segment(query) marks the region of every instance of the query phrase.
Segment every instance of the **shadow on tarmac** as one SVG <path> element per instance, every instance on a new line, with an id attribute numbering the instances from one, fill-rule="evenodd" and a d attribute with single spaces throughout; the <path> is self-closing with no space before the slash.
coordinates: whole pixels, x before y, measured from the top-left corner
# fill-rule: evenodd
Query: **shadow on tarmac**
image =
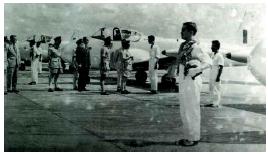
<path id="1" fill-rule="evenodd" d="M 244 132 L 230 133 L 212 134 L 206 135 L 202 135 L 202 137 L 199 143 L 210 143 L 229 144 L 266 144 L 266 132 L 263 132 L 253 131 L 251 132 Z M 176 141 L 149 141 L 145 140 L 127 139 L 113 139 L 109 140 L 105 140 L 103 141 L 110 142 L 111 142 L 119 144 L 123 144 L 127 146 L 134 147 L 143 147 L 157 145 L 164 145 L 162 146 L 171 145 L 176 145 L 177 147 Z"/>

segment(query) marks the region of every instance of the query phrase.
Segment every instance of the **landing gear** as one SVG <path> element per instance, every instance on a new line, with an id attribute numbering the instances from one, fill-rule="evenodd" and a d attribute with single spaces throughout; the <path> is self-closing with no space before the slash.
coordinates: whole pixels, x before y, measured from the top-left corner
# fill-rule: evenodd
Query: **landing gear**
<path id="1" fill-rule="evenodd" d="M 27 66 L 31 66 L 31 61 L 29 60 L 23 60 L 26 67 Z"/>
<path id="2" fill-rule="evenodd" d="M 24 61 L 22 61 L 19 67 L 19 70 L 24 71 L 26 70 L 26 66 Z"/>
<path id="3" fill-rule="evenodd" d="M 69 73 L 73 74 L 75 70 L 75 67 L 72 65 L 70 65 L 69 68 Z"/>
<path id="4" fill-rule="evenodd" d="M 137 71 L 135 75 L 136 80 L 137 84 L 144 85 L 146 82 L 147 77 L 147 73 L 145 71 L 141 70 L 139 71 Z"/>
<path id="5" fill-rule="evenodd" d="M 61 63 L 63 72 L 66 73 L 67 73 L 66 65 L 64 61 L 61 59 Z"/>

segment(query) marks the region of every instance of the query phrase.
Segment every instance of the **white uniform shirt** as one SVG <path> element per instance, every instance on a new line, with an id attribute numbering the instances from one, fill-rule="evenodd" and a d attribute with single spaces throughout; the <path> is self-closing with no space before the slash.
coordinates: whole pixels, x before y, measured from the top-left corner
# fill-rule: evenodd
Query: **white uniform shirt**
<path id="1" fill-rule="evenodd" d="M 160 58 L 160 49 L 158 45 L 156 44 L 155 43 L 151 49 L 150 47 L 150 58 L 157 58 L 155 57 Z"/>
<path id="2" fill-rule="evenodd" d="M 196 43 L 192 45 L 193 49 L 191 53 L 193 59 L 198 59 L 201 63 L 201 65 L 205 63 L 210 64 L 211 66 L 212 62 L 211 59 L 207 53 L 203 52 L 199 46 L 198 47 L 197 43 Z M 179 76 L 179 81 L 185 80 L 184 79 L 184 67 L 181 63 L 179 67 L 179 71 L 180 69 Z"/>
<path id="3" fill-rule="evenodd" d="M 150 46 L 149 55 L 150 53 L 149 65 L 149 69 L 152 68 L 150 69 L 154 69 L 156 61 L 156 58 L 158 58 L 159 60 L 160 56 L 160 49 L 158 45 L 154 44 L 152 48 Z"/>
<path id="4" fill-rule="evenodd" d="M 40 47 L 36 47 L 36 51 L 37 49 L 36 54 L 40 60 L 40 55 L 42 55 L 42 48 Z"/>
<path id="5" fill-rule="evenodd" d="M 212 66 L 217 66 L 222 65 L 223 67 L 224 63 L 224 59 L 222 54 L 220 53 L 216 53 L 215 55 L 213 54 L 211 58 L 212 58 L 212 63 L 213 61 Z"/>
<path id="6" fill-rule="evenodd" d="M 211 58 L 212 58 L 212 65 L 210 74 L 210 78 L 211 80 L 215 80 L 218 74 L 219 69 L 219 65 L 225 66 L 224 65 L 224 59 L 222 54 L 220 53 L 215 53 L 217 54 L 213 54 Z"/>
<path id="7" fill-rule="evenodd" d="M 33 49 L 33 61 L 38 60 L 39 60 L 39 56 L 41 53 L 41 48 L 39 47 L 38 49 L 34 44 L 32 51 Z"/>

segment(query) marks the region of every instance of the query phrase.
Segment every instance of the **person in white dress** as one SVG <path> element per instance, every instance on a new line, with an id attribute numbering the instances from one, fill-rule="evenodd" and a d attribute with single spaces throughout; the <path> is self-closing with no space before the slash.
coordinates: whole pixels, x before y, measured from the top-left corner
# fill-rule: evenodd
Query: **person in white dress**
<path id="1" fill-rule="evenodd" d="M 200 138 L 200 127 L 201 123 L 200 106 L 200 94 L 202 86 L 202 79 L 201 77 L 202 71 L 209 68 L 211 64 L 211 60 L 208 54 L 207 54 L 201 50 L 197 43 L 194 39 L 194 37 L 197 31 L 197 25 L 193 22 L 187 22 L 183 24 L 181 32 L 181 37 L 186 41 L 181 44 L 178 55 L 177 59 L 178 63 L 179 87 L 180 114 L 183 126 L 182 125 L 183 137 L 184 138 L 175 143 L 184 146 L 192 146 L 197 145 Z"/>
<path id="2" fill-rule="evenodd" d="M 156 44 L 155 43 L 155 37 L 153 35 L 149 35 L 151 36 L 148 36 L 148 42 L 150 45 L 149 52 L 150 56 L 149 63 L 149 74 L 151 86 L 151 93 L 153 94 L 157 94 L 158 88 L 158 73 L 157 75 L 158 69 L 158 61 L 160 57 L 160 49 L 158 45 Z"/>

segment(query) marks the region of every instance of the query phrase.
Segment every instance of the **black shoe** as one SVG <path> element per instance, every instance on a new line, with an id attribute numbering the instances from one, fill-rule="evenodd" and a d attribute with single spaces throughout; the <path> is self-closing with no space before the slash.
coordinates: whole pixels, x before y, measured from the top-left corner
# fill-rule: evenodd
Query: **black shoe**
<path id="1" fill-rule="evenodd" d="M 4 95 L 7 95 L 9 93 L 6 91 L 5 90 Z"/>
<path id="2" fill-rule="evenodd" d="M 213 107 L 213 104 L 205 104 L 207 105 L 203 105 L 206 107 Z"/>
<path id="3" fill-rule="evenodd" d="M 221 108 L 221 105 L 209 104 L 208 104 L 204 106 L 206 107 L 219 108 Z"/>
<path id="4" fill-rule="evenodd" d="M 53 92 L 54 91 L 51 87 L 50 89 L 49 87 L 48 92 Z"/>
<path id="5" fill-rule="evenodd" d="M 58 91 L 63 91 L 63 89 L 57 87 L 53 90 Z"/>
<path id="6" fill-rule="evenodd" d="M 129 94 L 130 92 L 126 90 L 122 91 L 121 90 L 121 94 Z"/>
<path id="7" fill-rule="evenodd" d="M 36 85 L 36 82 L 30 82 L 29 85 Z"/>
<path id="8" fill-rule="evenodd" d="M 15 89 L 13 90 L 12 91 L 12 92 L 19 93 L 19 90 Z"/>
<path id="9" fill-rule="evenodd" d="M 91 91 L 85 88 L 81 89 L 84 91 Z"/>
<path id="10" fill-rule="evenodd" d="M 74 87 L 73 90 L 78 90 L 78 88 L 76 87 Z"/>
<path id="11" fill-rule="evenodd" d="M 116 92 L 121 92 L 121 89 L 119 88 L 118 87 Z"/>
<path id="12" fill-rule="evenodd" d="M 110 95 L 106 92 L 101 92 L 101 95 Z"/>
<path id="13" fill-rule="evenodd" d="M 151 90 L 151 94 L 157 94 L 159 93 L 155 90 Z"/>
<path id="14" fill-rule="evenodd" d="M 14 91 L 10 90 L 7 90 L 8 93 L 12 93 Z"/>
<path id="15" fill-rule="evenodd" d="M 186 139 L 183 139 L 175 142 L 176 145 L 187 146 L 194 146 L 198 144 L 198 141 L 190 141 Z"/>

